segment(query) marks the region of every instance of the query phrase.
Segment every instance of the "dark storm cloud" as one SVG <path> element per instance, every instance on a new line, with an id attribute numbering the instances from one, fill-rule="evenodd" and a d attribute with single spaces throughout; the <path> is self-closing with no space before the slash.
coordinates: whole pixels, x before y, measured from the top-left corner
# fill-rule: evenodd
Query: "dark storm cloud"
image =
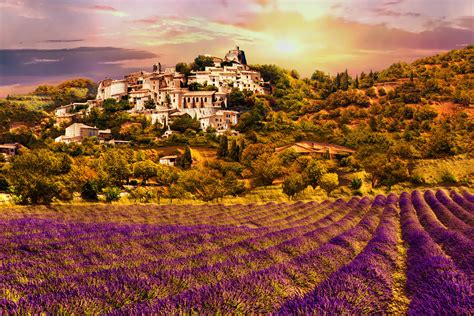
<path id="1" fill-rule="evenodd" d="M 46 80 L 50 77 L 65 76 L 83 76 L 95 79 L 101 79 L 107 76 L 119 76 L 133 69 L 123 67 L 120 63 L 126 60 L 149 59 L 157 56 L 156 54 L 141 50 L 137 50 L 109 47 L 79 47 L 81 48 L 48 50 L 34 49 L 22 49 L 0 50 L 0 85 L 22 84 L 26 84 L 40 80 Z"/>

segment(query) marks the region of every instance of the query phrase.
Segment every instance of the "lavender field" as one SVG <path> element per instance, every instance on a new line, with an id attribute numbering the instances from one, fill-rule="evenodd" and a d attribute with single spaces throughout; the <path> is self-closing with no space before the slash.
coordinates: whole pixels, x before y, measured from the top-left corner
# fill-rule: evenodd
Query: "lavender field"
<path id="1" fill-rule="evenodd" d="M 2 208 L 0 214 L 0 314 L 163 314 L 311 314 L 424 314 L 465 315 L 474 314 L 474 196 L 467 191 L 449 192 L 440 190 L 387 195 L 321 202 L 251 205 L 186 205 L 82 206 L 22 207 Z"/>

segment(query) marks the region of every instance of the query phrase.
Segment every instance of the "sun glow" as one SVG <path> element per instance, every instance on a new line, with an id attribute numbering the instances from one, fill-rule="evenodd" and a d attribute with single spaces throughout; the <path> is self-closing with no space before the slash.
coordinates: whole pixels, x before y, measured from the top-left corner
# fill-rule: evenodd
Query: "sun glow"
<path id="1" fill-rule="evenodd" d="M 292 54 L 297 53 L 300 49 L 300 45 L 296 42 L 292 40 L 284 39 L 277 39 L 275 45 L 276 50 L 279 52 L 286 54 Z"/>

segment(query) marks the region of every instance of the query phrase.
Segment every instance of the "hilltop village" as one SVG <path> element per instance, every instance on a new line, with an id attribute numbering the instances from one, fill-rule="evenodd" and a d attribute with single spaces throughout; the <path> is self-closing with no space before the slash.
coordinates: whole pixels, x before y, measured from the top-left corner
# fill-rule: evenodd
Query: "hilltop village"
<path id="1" fill-rule="evenodd" d="M 354 78 L 346 71 L 331 75 L 316 69 L 310 78 L 302 78 L 296 70 L 287 70 L 271 64 L 249 64 L 244 52 L 238 48 L 229 51 L 223 58 L 201 55 L 189 63 L 179 62 L 172 68 L 156 64 L 147 71 L 131 73 L 120 79 L 107 78 L 97 83 L 85 78 L 72 79 L 56 85 L 40 85 L 31 94 L 8 97 L 0 102 L 0 192 L 7 200 L 33 204 L 60 201 L 159 201 L 163 198 L 172 201 L 228 201 L 255 202 L 322 197 L 346 197 L 426 187 L 457 185 L 472 186 L 473 166 L 474 101 L 471 57 L 474 47 L 470 47 L 420 59 L 410 64 L 396 63 L 383 70 L 357 74 Z"/>
<path id="2" fill-rule="evenodd" d="M 153 65 L 152 72 L 142 71 L 128 74 L 122 79 L 113 79 L 107 78 L 99 82 L 96 98 L 83 103 L 72 103 L 56 108 L 55 115 L 58 123 L 68 123 L 80 118 L 96 107 L 101 108 L 106 101 L 127 102 L 130 106 L 128 112 L 134 115 L 143 115 L 154 124 L 159 123 L 168 128 L 174 119 L 187 115 L 199 121 L 202 130 L 213 129 L 219 134 L 229 131 L 237 124 L 239 112 L 227 109 L 229 93 L 235 89 L 242 91 L 246 90 L 254 94 L 263 94 L 267 93 L 266 83 L 262 80 L 260 72 L 252 70 L 248 67 L 245 52 L 237 47 L 229 51 L 223 58 L 207 55 L 201 56 L 209 63 L 198 70 L 183 73 L 173 67 L 163 68 L 160 63 Z M 56 138 L 56 142 L 79 142 L 85 137 L 97 137 L 101 140 L 107 141 L 110 137 L 110 130 L 100 130 L 95 127 L 77 123 L 68 127 L 65 134 Z M 169 128 L 161 137 L 169 137 L 172 132 Z M 210 59 L 213 65 L 209 65 Z"/>

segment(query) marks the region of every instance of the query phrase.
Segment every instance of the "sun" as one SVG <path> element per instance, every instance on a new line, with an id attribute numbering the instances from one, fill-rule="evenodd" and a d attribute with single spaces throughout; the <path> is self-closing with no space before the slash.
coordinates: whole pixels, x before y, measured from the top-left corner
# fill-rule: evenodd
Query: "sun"
<path id="1" fill-rule="evenodd" d="M 289 54 L 297 53 L 300 49 L 300 46 L 296 41 L 287 39 L 277 39 L 275 43 L 275 47 L 277 51 L 282 53 Z"/>

